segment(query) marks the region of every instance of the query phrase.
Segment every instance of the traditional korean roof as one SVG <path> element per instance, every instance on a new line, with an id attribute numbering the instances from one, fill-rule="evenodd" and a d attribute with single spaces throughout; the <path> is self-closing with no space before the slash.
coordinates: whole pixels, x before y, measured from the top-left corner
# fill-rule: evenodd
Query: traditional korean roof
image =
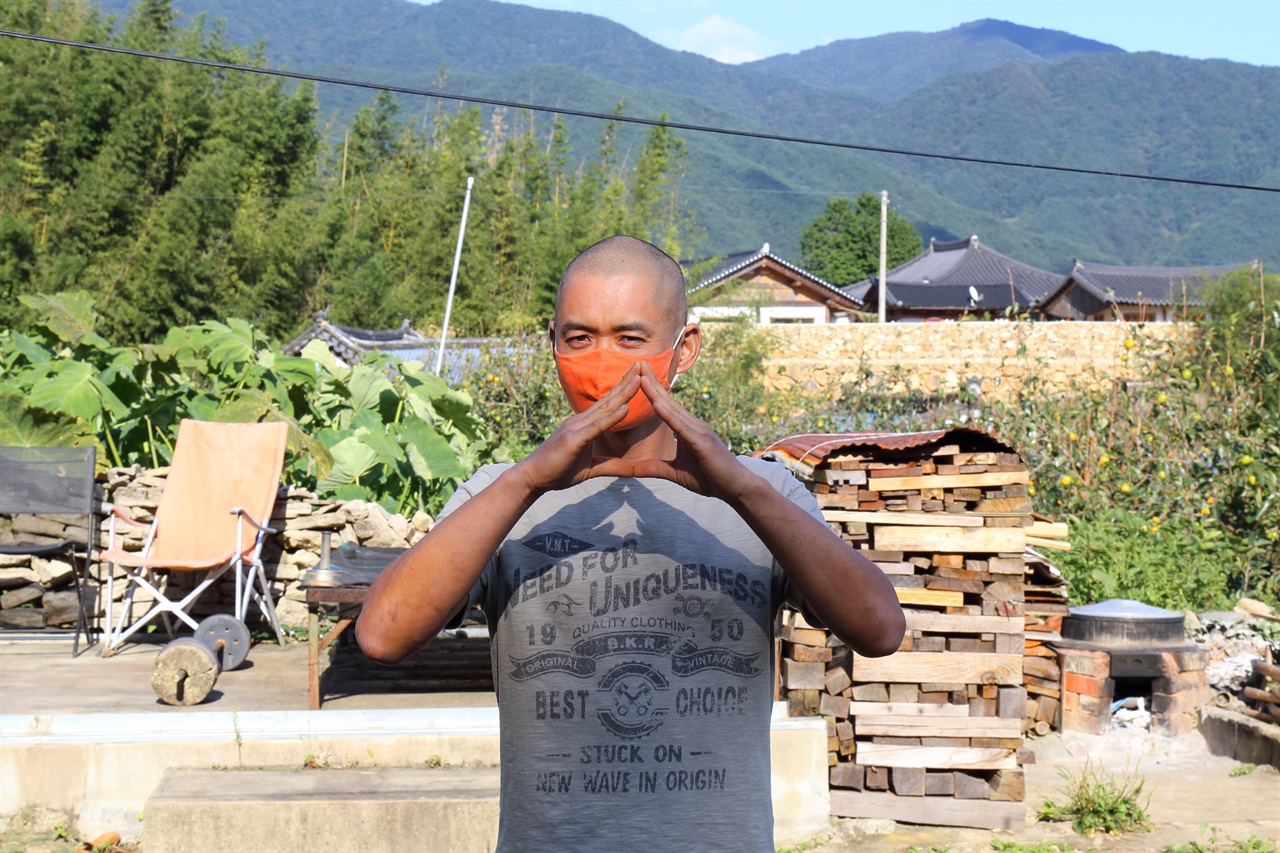
<path id="1" fill-rule="evenodd" d="M 759 267 L 771 265 L 792 274 L 797 281 L 807 284 L 810 289 L 822 295 L 825 299 L 836 303 L 845 310 L 854 311 L 861 310 L 861 303 L 854 299 L 842 289 L 771 252 L 770 243 L 764 243 L 759 250 L 735 253 L 726 256 L 719 261 L 713 269 L 686 291 L 689 296 L 703 290 L 739 278 Z"/>
<path id="2" fill-rule="evenodd" d="M 1045 309 L 1055 316 L 1071 319 L 1092 316 L 1104 312 L 1113 305 L 1122 306 L 1146 305 L 1156 307 L 1201 306 L 1205 303 L 1207 286 L 1220 276 L 1258 262 L 1192 267 L 1113 266 L 1075 260 L 1072 272 L 1044 302 Z"/>
<path id="3" fill-rule="evenodd" d="M 338 359 L 348 365 L 358 364 L 369 353 L 383 353 L 393 355 L 404 361 L 418 361 L 434 369 L 439 340 L 429 340 L 411 328 L 407 318 L 398 330 L 369 330 L 329 323 L 327 311 L 318 311 L 314 323 L 282 349 L 283 354 L 297 356 L 311 340 L 322 340 Z M 477 368 L 485 348 L 508 354 L 516 352 L 514 342 L 503 339 L 462 338 L 448 340 L 441 374 L 450 381 L 459 381 Z"/>
<path id="4" fill-rule="evenodd" d="M 895 308 L 913 310 L 968 311 L 974 310 L 999 311 L 1013 305 L 1023 308 L 1036 306 L 1059 287 L 1063 277 L 1013 259 L 981 244 L 976 235 L 964 240 L 941 243 L 931 239 L 928 251 L 887 272 L 886 305 Z M 869 306 L 878 301 L 877 277 L 873 276 L 842 289 L 845 293 Z"/>
<path id="5" fill-rule="evenodd" d="M 328 319 L 328 310 L 317 311 L 315 321 L 295 339 L 281 349 L 285 355 L 299 355 L 306 344 L 315 339 L 322 340 L 337 357 L 348 364 L 359 363 L 365 354 L 372 352 L 389 352 L 406 359 L 420 360 L 422 354 L 430 344 L 422 335 L 412 329 L 408 319 L 404 319 L 400 329 L 381 331 L 331 324 Z"/>

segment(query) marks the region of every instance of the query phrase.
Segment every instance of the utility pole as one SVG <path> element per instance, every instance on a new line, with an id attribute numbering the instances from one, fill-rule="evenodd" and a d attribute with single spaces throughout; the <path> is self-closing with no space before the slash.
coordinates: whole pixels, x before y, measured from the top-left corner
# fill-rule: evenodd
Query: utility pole
<path id="1" fill-rule="evenodd" d="M 886 323 L 886 287 L 887 265 L 887 218 L 889 199 L 887 190 L 881 192 L 881 208 L 880 231 L 878 290 L 878 323 Z"/>
<path id="2" fill-rule="evenodd" d="M 474 181 L 474 177 L 468 175 L 459 232 L 453 264 L 440 340 L 435 367 L 435 374 L 439 376 L 442 370 L 444 351 L 455 291 L 458 271 L 468 215 L 470 198 Z"/>

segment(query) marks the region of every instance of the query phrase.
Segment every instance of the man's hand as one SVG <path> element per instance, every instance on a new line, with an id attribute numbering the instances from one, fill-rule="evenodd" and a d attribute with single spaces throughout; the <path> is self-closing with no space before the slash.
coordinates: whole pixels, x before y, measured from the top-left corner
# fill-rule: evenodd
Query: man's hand
<path id="1" fill-rule="evenodd" d="M 593 459 L 592 450 L 595 439 L 623 420 L 627 413 L 627 404 L 641 389 L 640 368 L 648 365 L 638 361 L 614 387 L 591 406 L 569 418 L 544 442 L 516 466 L 527 483 L 532 494 L 537 495 L 547 491 L 564 489 L 593 477 L 610 476 L 631 476 L 630 464 L 618 459 Z"/>
<path id="2" fill-rule="evenodd" d="M 650 477 L 670 480 L 689 490 L 733 503 L 750 482 L 759 479 L 738 461 L 709 426 L 682 407 L 662 384 L 647 363 L 640 363 L 641 390 L 651 402 L 656 413 L 672 430 L 677 440 L 677 450 L 674 460 L 637 460 L 629 474 L 619 476 Z"/>

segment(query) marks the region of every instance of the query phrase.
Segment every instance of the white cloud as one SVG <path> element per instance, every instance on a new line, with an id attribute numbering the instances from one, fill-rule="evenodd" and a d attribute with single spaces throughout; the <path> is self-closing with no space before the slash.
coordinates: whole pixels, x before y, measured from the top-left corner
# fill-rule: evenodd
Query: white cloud
<path id="1" fill-rule="evenodd" d="M 754 30 L 717 13 L 709 16 L 681 32 L 676 43 L 676 48 L 701 54 L 725 63 L 736 64 L 758 59 L 771 53 L 767 41 Z"/>

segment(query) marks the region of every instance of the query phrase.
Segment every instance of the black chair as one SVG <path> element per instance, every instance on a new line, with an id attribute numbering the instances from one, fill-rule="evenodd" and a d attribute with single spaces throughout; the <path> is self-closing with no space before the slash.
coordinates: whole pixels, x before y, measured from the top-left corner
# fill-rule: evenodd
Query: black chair
<path id="1" fill-rule="evenodd" d="M 32 541 L 0 545 L 0 554 L 43 556 L 66 553 L 71 560 L 78 604 L 73 656 L 78 655 L 81 633 L 89 640 L 85 616 L 85 598 L 89 561 L 95 540 L 94 482 L 96 448 L 46 448 L 3 446 L 0 450 L 0 515 L 18 516 L 39 515 L 84 516 L 85 539 L 31 535 Z M 82 557 L 82 572 L 75 571 L 76 555 Z M 21 538 L 24 534 L 14 532 L 15 538 Z"/>

